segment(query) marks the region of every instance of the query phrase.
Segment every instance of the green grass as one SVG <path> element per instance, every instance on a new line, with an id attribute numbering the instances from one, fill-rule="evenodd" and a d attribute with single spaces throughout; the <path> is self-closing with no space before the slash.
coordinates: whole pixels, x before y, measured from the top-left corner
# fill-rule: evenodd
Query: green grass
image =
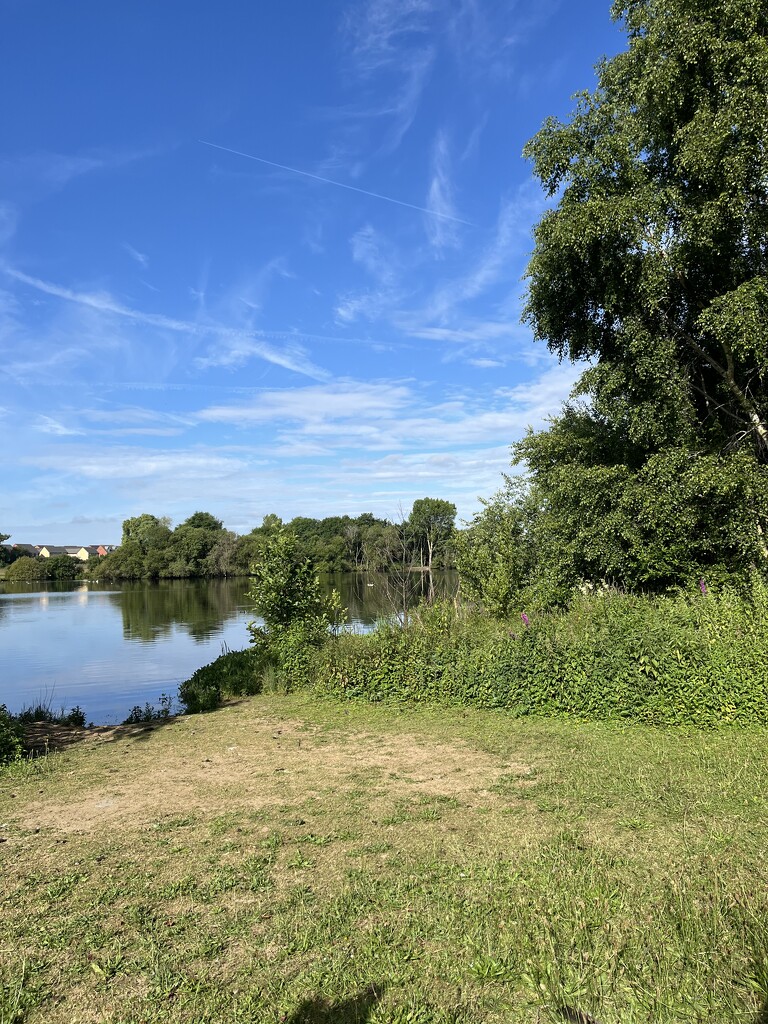
<path id="1" fill-rule="evenodd" d="M 767 731 L 737 728 L 703 732 L 563 721 L 517 720 L 499 712 L 356 705 L 295 695 L 256 697 L 220 711 L 159 727 L 143 739 L 80 747 L 31 765 L 12 766 L 0 775 L 2 898 L 0 905 L 0 1023 L 105 1021 L 111 1024 L 308 1021 L 435 1022 L 540 1022 L 562 1020 L 564 1007 L 590 1013 L 603 1024 L 727 1021 L 755 1023 L 768 994 Z M 135 816 L 77 831 L 67 809 L 111 786 L 137 802 Z M 193 770 L 200 779 L 196 806 L 181 806 L 178 789 Z M 148 788 L 159 795 L 150 807 L 138 806 Z"/>

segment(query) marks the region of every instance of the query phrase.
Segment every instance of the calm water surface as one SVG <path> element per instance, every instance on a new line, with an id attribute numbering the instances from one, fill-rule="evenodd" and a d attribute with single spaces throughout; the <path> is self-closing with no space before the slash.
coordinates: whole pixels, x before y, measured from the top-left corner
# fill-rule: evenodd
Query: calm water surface
<path id="1" fill-rule="evenodd" d="M 161 693 L 172 694 L 198 667 L 215 659 L 224 648 L 244 649 L 250 641 L 245 625 L 255 617 L 246 595 L 250 583 L 245 579 L 203 581 L 168 581 L 157 583 L 0 584 L 0 701 L 14 711 L 42 701 L 57 709 L 81 705 L 88 720 L 98 724 L 123 721 L 134 704 L 155 703 Z M 341 592 L 352 628 L 367 630 L 393 610 L 380 578 L 347 574 L 327 580 Z M 441 579 L 441 586 L 450 585 L 450 580 Z"/>

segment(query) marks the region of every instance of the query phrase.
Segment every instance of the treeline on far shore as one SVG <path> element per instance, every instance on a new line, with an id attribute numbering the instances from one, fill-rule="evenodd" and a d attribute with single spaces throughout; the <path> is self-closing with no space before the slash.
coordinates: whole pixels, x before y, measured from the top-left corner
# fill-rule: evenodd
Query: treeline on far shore
<path id="1" fill-rule="evenodd" d="M 169 518 L 146 513 L 123 521 L 121 545 L 107 555 L 83 563 L 66 555 L 47 558 L 22 555 L 9 563 L 4 576 L 8 580 L 97 578 L 114 580 L 208 578 L 250 575 L 254 564 L 259 561 L 267 541 L 286 528 L 296 540 L 302 557 L 310 560 L 317 572 L 330 573 L 350 571 L 383 572 L 397 568 L 444 569 L 454 566 L 455 505 L 442 499 L 426 498 L 415 501 L 410 515 L 399 524 L 364 513 L 356 517 L 345 515 L 322 518 L 297 517 L 285 524 L 277 514 L 265 515 L 262 524 L 243 536 L 224 528 L 222 521 L 207 512 L 196 512 L 173 529 Z"/>

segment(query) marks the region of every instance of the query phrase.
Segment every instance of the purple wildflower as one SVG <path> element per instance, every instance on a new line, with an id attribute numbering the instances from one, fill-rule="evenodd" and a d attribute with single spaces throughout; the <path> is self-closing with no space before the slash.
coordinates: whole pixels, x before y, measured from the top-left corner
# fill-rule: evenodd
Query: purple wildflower
<path id="1" fill-rule="evenodd" d="M 707 585 L 703 577 L 699 582 L 699 586 L 702 594 L 705 595 L 708 593 Z"/>
<path id="2" fill-rule="evenodd" d="M 526 628 L 528 627 L 530 622 L 529 618 L 525 612 L 521 612 L 521 618 Z"/>

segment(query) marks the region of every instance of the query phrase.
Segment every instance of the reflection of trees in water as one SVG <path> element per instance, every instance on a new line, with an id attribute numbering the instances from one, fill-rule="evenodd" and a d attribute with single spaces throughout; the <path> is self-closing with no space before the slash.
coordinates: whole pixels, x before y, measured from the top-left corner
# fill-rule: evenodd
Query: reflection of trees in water
<path id="1" fill-rule="evenodd" d="M 244 596 L 249 584 L 248 580 L 223 579 L 191 581 L 177 580 L 154 584 L 142 583 L 123 585 L 115 596 L 120 603 L 123 620 L 123 632 L 126 639 L 150 642 L 168 636 L 175 626 L 180 626 L 198 641 L 205 641 L 220 631 L 225 622 L 239 615 L 246 601 Z"/>
<path id="2" fill-rule="evenodd" d="M 388 619 L 402 611 L 403 592 L 408 608 L 414 608 L 420 601 L 430 598 L 451 598 L 455 595 L 458 584 L 458 574 L 454 572 L 412 572 L 402 574 L 394 582 L 385 574 L 338 574 L 321 577 L 321 581 L 328 592 L 333 588 L 339 592 L 343 603 L 348 610 L 349 623 L 357 622 L 365 626 L 371 626 L 384 619 Z"/>
<path id="3" fill-rule="evenodd" d="M 155 583 L 141 582 L 119 584 L 110 589 L 109 599 L 119 603 L 123 620 L 123 634 L 126 639 L 152 642 L 169 636 L 175 628 L 181 628 L 197 640 L 204 641 L 220 632 L 225 623 L 241 615 L 250 605 L 247 594 L 251 581 L 246 578 L 201 580 L 168 580 Z M 340 574 L 322 577 L 323 586 L 329 591 L 337 588 L 348 611 L 348 621 L 370 627 L 380 620 L 390 618 L 399 611 L 392 587 L 387 588 L 385 575 L 362 574 Z M 458 575 L 454 572 L 433 573 L 431 581 L 427 573 L 414 572 L 407 577 L 409 607 L 415 607 L 419 600 L 428 597 L 431 584 L 437 597 L 454 596 Z M 248 640 L 244 634 L 243 645 Z"/>

